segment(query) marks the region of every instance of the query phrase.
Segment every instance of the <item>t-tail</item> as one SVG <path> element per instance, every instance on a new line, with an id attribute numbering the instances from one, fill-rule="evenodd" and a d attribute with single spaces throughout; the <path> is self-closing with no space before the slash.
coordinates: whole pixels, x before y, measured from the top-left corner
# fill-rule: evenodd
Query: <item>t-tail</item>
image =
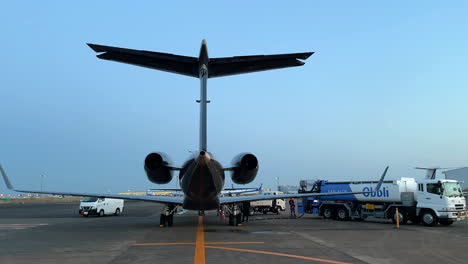
<path id="1" fill-rule="evenodd" d="M 304 61 L 314 53 L 312 52 L 266 55 L 240 56 L 216 58 L 209 58 L 208 54 L 206 41 L 202 40 L 199 58 L 142 50 L 137 50 L 92 44 L 88 44 L 95 52 L 100 53 L 96 56 L 101 59 L 115 61 L 149 68 L 200 78 L 200 100 L 196 101 L 200 103 L 200 120 L 199 143 L 200 151 L 207 151 L 207 105 L 209 102 L 207 99 L 207 79 L 212 78 L 283 68 L 301 66 L 305 64 Z"/>
<path id="2" fill-rule="evenodd" d="M 207 97 L 207 82 L 209 70 L 208 65 L 209 60 L 208 55 L 206 41 L 203 39 L 202 43 L 199 56 L 199 67 L 200 89 L 200 100 L 198 101 L 200 104 L 200 118 L 199 145 L 200 151 L 207 151 L 207 102 L 208 104 Z"/>
<path id="3" fill-rule="evenodd" d="M 97 57 L 101 59 L 115 61 L 188 76 L 198 78 L 200 82 L 200 98 L 196 101 L 200 104 L 199 131 L 199 152 L 195 157 L 191 157 L 180 167 L 173 166 L 168 156 L 160 152 L 150 153 L 145 159 L 144 168 L 149 180 L 158 184 L 163 184 L 171 182 L 174 170 L 179 170 L 179 180 L 181 188 L 185 193 L 183 205 L 186 209 L 200 210 L 215 209 L 219 206 L 219 195 L 224 186 L 225 171 L 230 171 L 232 182 L 239 184 L 248 184 L 254 180 L 259 169 L 259 163 L 256 156 L 247 152 L 239 154 L 233 158 L 231 167 L 223 167 L 208 150 L 207 133 L 207 106 L 209 102 L 207 98 L 207 82 L 209 78 L 213 78 L 283 68 L 301 66 L 305 64 L 304 60 L 311 56 L 313 52 L 266 55 L 241 56 L 214 58 L 208 58 L 207 42 L 203 39 L 198 57 L 193 57 L 141 50 L 137 50 L 99 45 L 87 44 L 98 53 Z"/>

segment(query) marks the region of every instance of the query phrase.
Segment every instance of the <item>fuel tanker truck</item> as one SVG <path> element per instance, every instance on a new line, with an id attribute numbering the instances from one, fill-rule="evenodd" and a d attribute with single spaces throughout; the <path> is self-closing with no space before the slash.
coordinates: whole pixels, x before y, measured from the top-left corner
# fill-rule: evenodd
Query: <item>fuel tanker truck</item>
<path id="1" fill-rule="evenodd" d="M 439 223 L 443 225 L 450 225 L 468 216 L 465 199 L 462 190 L 458 181 L 446 179 L 426 179 L 417 181 L 413 178 L 403 178 L 392 181 L 384 181 L 378 193 L 373 190 L 378 182 L 372 181 L 342 182 L 332 182 L 321 180 L 312 181 L 304 180 L 300 182 L 301 188 L 298 193 L 349 192 L 368 192 L 362 194 L 313 197 L 305 198 L 298 206 L 299 213 L 315 213 L 326 219 L 347 220 L 362 220 L 368 217 L 390 219 L 394 222 L 398 220 L 400 224 L 404 224 L 408 221 L 415 223 L 421 223 L 426 226 L 434 226 Z M 396 213 L 398 210 L 398 219 Z"/>

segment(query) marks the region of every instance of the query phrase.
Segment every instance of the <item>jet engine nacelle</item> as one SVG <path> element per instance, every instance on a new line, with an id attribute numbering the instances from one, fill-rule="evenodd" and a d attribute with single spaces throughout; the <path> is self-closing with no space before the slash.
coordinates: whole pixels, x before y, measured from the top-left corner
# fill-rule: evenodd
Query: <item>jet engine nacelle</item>
<path id="1" fill-rule="evenodd" d="M 231 177 L 233 182 L 237 184 L 247 184 L 251 182 L 255 179 L 259 167 L 258 164 L 258 160 L 255 155 L 248 153 L 241 153 L 234 158 L 232 162 L 233 164 L 233 168 Z"/>
<path id="2" fill-rule="evenodd" d="M 173 176 L 172 171 L 170 165 L 170 160 L 165 154 L 161 153 L 150 153 L 145 159 L 144 164 L 144 168 L 148 178 L 151 182 L 159 184 L 164 184 L 170 182 Z"/>

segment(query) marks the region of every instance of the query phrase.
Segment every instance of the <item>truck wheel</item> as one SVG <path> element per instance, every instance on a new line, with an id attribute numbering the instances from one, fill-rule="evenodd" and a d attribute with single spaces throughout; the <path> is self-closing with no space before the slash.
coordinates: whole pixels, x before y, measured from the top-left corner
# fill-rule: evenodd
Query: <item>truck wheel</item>
<path id="1" fill-rule="evenodd" d="M 251 206 L 249 209 L 249 215 L 252 216 L 253 216 L 255 211 L 254 210 Z"/>
<path id="2" fill-rule="evenodd" d="M 120 210 L 121 209 L 117 208 L 114 214 L 115 216 L 119 216 L 120 214 Z"/>
<path id="3" fill-rule="evenodd" d="M 436 226 L 438 222 L 438 218 L 435 214 L 435 213 L 430 210 L 425 210 L 421 215 L 421 220 L 423 224 L 423 225 L 428 226 Z"/>
<path id="4" fill-rule="evenodd" d="M 408 220 L 408 217 L 406 213 L 403 209 L 399 209 L 399 213 L 398 211 L 399 216 L 399 220 L 400 224 L 406 224 Z M 390 211 L 390 214 L 388 218 L 391 218 L 393 223 L 396 224 L 396 210 L 394 209 Z"/>
<path id="5" fill-rule="evenodd" d="M 278 216 L 280 213 L 281 207 L 276 207 L 275 210 L 275 212 Z"/>
<path id="6" fill-rule="evenodd" d="M 334 208 L 330 206 L 326 206 L 323 210 L 323 215 L 325 219 L 330 219 L 334 218 L 335 213 Z"/>
<path id="7" fill-rule="evenodd" d="M 102 217 L 105 215 L 104 210 L 101 209 L 99 212 L 99 216 Z"/>
<path id="8" fill-rule="evenodd" d="M 349 219 L 349 217 L 347 209 L 344 207 L 340 206 L 337 211 L 337 216 L 338 220 L 340 220 L 345 221 Z"/>
<path id="9" fill-rule="evenodd" d="M 442 225 L 448 226 L 449 225 L 453 224 L 454 222 L 454 220 L 448 219 L 439 219 L 439 223 Z"/>

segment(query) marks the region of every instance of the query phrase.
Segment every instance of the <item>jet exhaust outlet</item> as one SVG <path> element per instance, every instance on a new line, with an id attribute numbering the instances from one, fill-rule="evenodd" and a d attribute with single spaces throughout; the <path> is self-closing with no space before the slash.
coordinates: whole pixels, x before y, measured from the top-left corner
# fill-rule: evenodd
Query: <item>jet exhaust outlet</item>
<path id="1" fill-rule="evenodd" d="M 248 153 L 243 153 L 238 155 L 234 158 L 232 163 L 234 167 L 231 177 L 233 182 L 237 184 L 247 184 L 253 181 L 257 174 L 259 167 L 258 160 L 255 155 Z"/>
<path id="2" fill-rule="evenodd" d="M 170 160 L 165 154 L 161 153 L 151 153 L 145 158 L 144 165 L 144 169 L 146 173 L 148 178 L 151 182 L 159 184 L 163 184 L 167 183 L 171 181 L 173 176 L 170 167 Z"/>

